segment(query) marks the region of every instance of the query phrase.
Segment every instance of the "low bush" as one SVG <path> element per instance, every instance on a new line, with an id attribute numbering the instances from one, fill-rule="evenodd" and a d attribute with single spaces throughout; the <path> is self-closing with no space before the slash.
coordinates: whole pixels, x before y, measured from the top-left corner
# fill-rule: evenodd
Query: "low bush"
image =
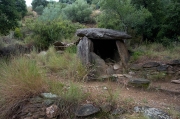
<path id="1" fill-rule="evenodd" d="M 84 0 L 76 0 L 75 2 L 71 4 L 66 6 L 63 10 L 64 13 L 67 18 L 68 19 L 69 19 L 74 22 L 86 23 L 90 23 L 93 22 L 92 18 L 89 16 L 92 14 L 92 10 L 89 4 Z"/>
<path id="2" fill-rule="evenodd" d="M 76 29 L 84 27 L 82 25 L 78 24 L 74 24 L 71 22 L 66 20 L 60 19 L 56 19 L 58 20 L 46 21 L 37 20 L 33 21 L 34 20 L 29 20 L 27 24 L 28 28 L 34 32 L 34 35 L 32 37 L 34 40 L 35 45 L 39 48 L 47 48 L 56 41 L 61 41 L 63 39 L 71 38 L 74 34 L 76 30 Z"/>

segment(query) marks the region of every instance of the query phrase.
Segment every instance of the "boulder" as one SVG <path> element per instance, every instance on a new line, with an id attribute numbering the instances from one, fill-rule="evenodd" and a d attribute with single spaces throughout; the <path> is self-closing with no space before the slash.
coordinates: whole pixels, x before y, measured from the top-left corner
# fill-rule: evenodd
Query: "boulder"
<path id="1" fill-rule="evenodd" d="M 98 40 L 103 39 L 108 39 L 106 40 L 114 39 L 112 40 L 116 39 L 116 40 L 120 39 L 120 40 L 124 39 L 128 39 L 132 38 L 132 37 L 124 32 L 122 32 L 110 29 L 96 28 L 86 28 L 84 29 L 78 29 L 76 33 L 77 36 L 82 37 L 86 36 L 87 38 L 94 39 L 100 39 Z"/>
<path id="2" fill-rule="evenodd" d="M 150 83 L 150 80 L 141 78 L 139 78 L 133 79 L 133 78 L 129 80 L 128 85 L 131 85 L 137 87 L 148 88 Z"/>
<path id="3" fill-rule="evenodd" d="M 151 68 L 159 66 L 160 64 L 156 62 L 150 62 L 143 64 L 142 67 L 145 68 Z"/>
<path id="4" fill-rule="evenodd" d="M 101 110 L 99 108 L 94 106 L 95 105 L 89 104 L 85 104 L 81 106 L 76 110 L 75 115 L 79 117 L 84 117 L 89 116 L 93 114 L 97 113 Z"/>
<path id="5" fill-rule="evenodd" d="M 172 119 L 167 113 L 159 109 L 155 108 L 153 108 L 145 106 L 141 107 L 142 106 L 136 106 L 135 108 L 134 106 L 134 111 L 140 113 L 140 112 L 143 113 L 144 116 L 149 119 Z"/>

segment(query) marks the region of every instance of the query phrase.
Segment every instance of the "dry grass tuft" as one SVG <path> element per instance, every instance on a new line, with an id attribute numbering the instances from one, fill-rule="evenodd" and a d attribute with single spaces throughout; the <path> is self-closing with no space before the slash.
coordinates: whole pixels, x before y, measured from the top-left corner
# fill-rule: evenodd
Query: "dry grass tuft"
<path id="1" fill-rule="evenodd" d="M 18 58 L 15 58 L 13 59 L 9 62 L 2 62 L 0 65 L 1 65 L 0 80 L 0 94 L 1 100 L 0 100 L 2 104 L 1 109 L 0 107 L 2 113 L 7 116 L 11 111 L 12 114 L 14 110 L 12 109 L 16 109 L 16 105 L 23 100 L 24 100 L 35 95 L 37 95 L 47 90 L 47 83 L 45 80 L 44 76 L 44 72 L 36 65 L 36 61 L 32 60 L 22 57 Z"/>

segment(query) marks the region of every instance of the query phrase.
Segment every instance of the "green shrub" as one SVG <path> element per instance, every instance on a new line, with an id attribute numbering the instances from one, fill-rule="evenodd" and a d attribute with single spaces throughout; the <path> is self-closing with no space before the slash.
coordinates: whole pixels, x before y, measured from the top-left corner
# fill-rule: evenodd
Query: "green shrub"
<path id="1" fill-rule="evenodd" d="M 93 21 L 90 16 L 92 12 L 92 9 L 91 9 L 89 4 L 84 0 L 76 0 L 75 2 L 71 4 L 66 6 L 63 10 L 64 13 L 67 19 L 69 19 L 74 22 L 87 23 L 91 22 Z"/>
<path id="2" fill-rule="evenodd" d="M 61 41 L 63 39 L 71 38 L 74 34 L 77 28 L 82 28 L 82 25 L 77 24 L 73 24 L 72 22 L 66 20 L 58 19 L 57 20 L 48 21 L 44 21 L 38 20 L 32 21 L 32 22 L 27 24 L 28 28 L 34 32 L 34 36 L 33 37 L 35 45 L 40 48 L 47 48 L 56 41 Z"/>
<path id="3" fill-rule="evenodd" d="M 16 38 L 22 38 L 23 36 L 23 35 L 20 28 L 15 28 L 14 35 Z"/>

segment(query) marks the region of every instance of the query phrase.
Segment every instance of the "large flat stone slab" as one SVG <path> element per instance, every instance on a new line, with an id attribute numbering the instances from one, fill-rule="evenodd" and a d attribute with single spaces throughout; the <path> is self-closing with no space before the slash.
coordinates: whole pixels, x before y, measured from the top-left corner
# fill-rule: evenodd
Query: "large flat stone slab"
<path id="1" fill-rule="evenodd" d="M 116 40 L 120 39 L 118 40 L 127 39 L 133 38 L 132 37 L 124 32 L 122 32 L 110 29 L 98 28 L 86 28 L 84 29 L 78 29 L 76 33 L 77 36 L 82 37 L 86 36 L 87 38 L 94 39 L 100 39 L 109 40 L 111 39 Z"/>

